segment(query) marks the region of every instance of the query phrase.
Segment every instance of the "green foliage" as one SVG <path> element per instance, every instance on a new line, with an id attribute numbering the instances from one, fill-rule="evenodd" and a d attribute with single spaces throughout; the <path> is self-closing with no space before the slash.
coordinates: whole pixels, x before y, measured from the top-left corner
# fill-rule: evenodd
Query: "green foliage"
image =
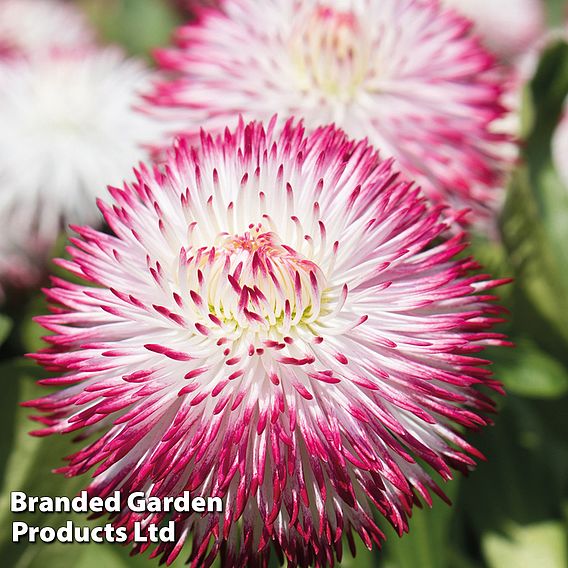
<path id="1" fill-rule="evenodd" d="M 502 221 L 502 229 L 509 259 L 518 282 L 517 298 L 521 298 L 513 314 L 523 309 L 522 302 L 528 301 L 554 330 L 568 341 L 568 321 L 564 316 L 568 311 L 568 202 L 568 192 L 558 177 L 552 163 L 550 140 L 560 116 L 564 99 L 568 91 L 568 46 L 561 44 L 549 50 L 544 57 L 531 88 L 535 116 L 533 129 L 528 135 L 524 154 L 526 165 L 517 172 L 512 182 Z"/>
<path id="2" fill-rule="evenodd" d="M 565 568 L 568 564 L 568 559 L 565 527 L 559 522 L 546 521 L 525 526 L 511 524 L 503 534 L 495 533 L 488 533 L 484 535 L 482 544 L 489 568 L 509 568 L 513 565 L 517 568 L 532 568 L 536 566 L 541 566 L 549 568 Z"/>
<path id="3" fill-rule="evenodd" d="M 524 339 L 517 339 L 515 348 L 507 350 L 495 350 L 492 356 L 494 363 L 493 372 L 505 385 L 507 392 L 523 396 L 535 398 L 555 398 L 560 397 L 568 393 L 568 371 L 563 364 L 538 346 L 533 340 Z"/>
<path id="4" fill-rule="evenodd" d="M 58 526 L 69 517 L 53 515 L 26 513 L 13 514 L 9 512 L 10 491 L 25 491 L 32 495 L 44 495 L 48 496 L 65 495 L 73 496 L 85 481 L 81 479 L 67 480 L 53 474 L 52 470 L 62 465 L 62 457 L 72 452 L 71 440 L 67 437 L 45 439 L 30 436 L 29 431 L 34 429 L 34 424 L 29 419 L 30 411 L 17 405 L 19 401 L 29 400 L 50 392 L 37 386 L 36 380 L 45 375 L 32 361 L 8 361 L 1 366 L 0 374 L 4 396 L 0 399 L 2 423 L 2 457 L 0 473 L 2 483 L 0 497 L 0 526 L 4 528 L 0 533 L 0 557 L 5 565 L 20 568 L 34 565 L 34 560 L 44 547 L 48 549 L 52 545 L 14 545 L 11 541 L 11 525 L 14 520 L 24 521 L 34 525 Z"/>
<path id="5" fill-rule="evenodd" d="M 566 20 L 567 14 L 567 9 L 566 0 L 547 0 L 546 3 L 548 6 L 549 17 L 548 19 L 551 26 L 562 26 Z"/>
<path id="6" fill-rule="evenodd" d="M 399 568 L 414 568 L 418 565 L 422 568 L 437 568 L 450 565 L 451 550 L 450 541 L 451 524 L 454 512 L 449 505 L 436 498 L 432 508 L 414 509 L 410 523 L 411 531 L 402 538 L 398 537 L 392 528 L 383 522 L 383 528 L 387 538 L 384 548 L 384 554 L 387 565 Z M 445 493 L 451 500 L 456 496 L 460 481 L 456 479 L 442 486 Z"/>
<path id="7" fill-rule="evenodd" d="M 148 55 L 153 48 L 169 44 L 171 34 L 176 25 L 180 23 L 179 16 L 173 8 L 173 3 L 161 0 L 80 0 L 80 3 L 97 27 L 104 40 L 122 45 L 130 52 L 134 54 Z"/>

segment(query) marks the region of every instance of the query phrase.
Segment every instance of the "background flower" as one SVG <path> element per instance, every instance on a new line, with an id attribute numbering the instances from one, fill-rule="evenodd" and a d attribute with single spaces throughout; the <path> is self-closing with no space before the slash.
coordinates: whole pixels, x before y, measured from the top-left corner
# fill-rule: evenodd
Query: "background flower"
<path id="1" fill-rule="evenodd" d="M 436 2 L 417 2 L 413 0 L 366 0 L 356 3 L 274 0 L 268 5 L 257 0 L 226 0 L 222 12 L 208 11 L 197 21 L 177 30 L 177 48 L 158 52 L 158 62 L 175 76 L 160 83 L 148 97 L 148 111 L 163 120 L 171 118 L 185 123 L 181 133 L 194 136 L 202 125 L 214 130 L 235 121 L 238 114 L 267 119 L 276 110 L 283 115 L 293 114 L 304 117 L 310 127 L 335 121 L 355 137 L 368 137 L 370 141 L 400 162 L 404 172 L 419 183 L 433 201 L 447 203 L 455 209 L 470 207 L 478 217 L 488 216 L 499 197 L 505 163 L 501 147 L 510 145 L 492 124 L 505 114 L 500 101 L 502 77 L 495 73 L 493 58 L 478 45 L 478 41 L 470 35 L 468 22 L 452 12 L 442 10 Z"/>
<path id="2" fill-rule="evenodd" d="M 25 259 L 24 251 L 34 249 L 31 257 L 45 256 L 68 222 L 99 222 L 95 201 L 109 182 L 118 183 L 143 154 L 142 143 L 156 136 L 159 125 L 133 108 L 138 92 L 147 87 L 153 74 L 140 61 L 129 59 L 117 48 L 90 47 L 69 49 L 47 48 L 42 51 L 0 63 L 0 184 L 0 232 L 3 236 L 3 248 L 16 259 L 13 250 L 20 250 L 18 257 Z M 5 273 L 4 281 L 10 281 L 9 274 Z"/>
<path id="3" fill-rule="evenodd" d="M 137 92 L 148 85 L 151 72 L 139 61 L 129 59 L 117 48 L 89 48 L 68 50 L 49 49 L 23 60 L 4 64 L 0 69 L 0 177 L 3 187 L 0 197 L 0 213 L 3 217 L 2 226 L 12 223 L 16 233 L 36 231 L 47 240 L 53 241 L 65 221 L 92 222 L 98 218 L 95 202 L 96 196 L 101 194 L 108 182 L 118 183 L 142 154 L 140 143 L 157 132 L 154 123 L 132 109 Z"/>
<path id="4" fill-rule="evenodd" d="M 203 133 L 200 148 L 181 144 L 169 158 L 164 173 L 141 169 L 134 184 L 111 190 L 113 202 L 100 205 L 113 235 L 79 227 L 71 260 L 60 263 L 88 283 L 78 286 L 58 279 L 47 297 L 59 307 L 39 321 L 55 334 L 48 339 L 53 347 L 35 357 L 48 368 L 62 375 L 45 383 L 71 386 L 30 404 L 48 413 L 39 435 L 105 429 L 106 433 L 73 456 L 61 472 L 77 476 L 100 464 L 89 492 L 104 496 L 119 488 L 126 494 L 141 490 L 161 498 L 189 490 L 194 495 L 223 497 L 225 514 L 178 516 L 178 543 L 159 545 L 158 552 L 173 560 L 186 539 L 192 540 L 191 564 L 204 567 L 220 550 L 226 567 L 265 564 L 272 544 L 295 566 L 325 566 L 341 555 L 341 534 L 356 531 L 368 547 L 382 539 L 370 507 L 372 502 L 400 534 L 408 530 L 408 515 L 419 498 L 431 505 L 430 491 L 443 495 L 419 459 L 446 480 L 452 477 L 451 468 L 467 472 L 480 454 L 459 435 L 455 427 L 480 428 L 494 404 L 477 386 L 501 390 L 475 354 L 485 346 L 504 344 L 502 336 L 488 331 L 499 312 L 485 291 L 498 283 L 469 273 L 476 263 L 453 258 L 464 248 L 460 237 L 433 245 L 446 227 L 408 182 L 399 181 L 390 161 L 381 161 L 367 142 L 352 143 L 334 127 L 320 128 L 307 138 L 301 127 L 288 122 L 281 133 L 274 130 L 275 119 L 266 130 L 254 122 L 214 140 Z M 134 520 L 161 522 L 162 514 L 136 514 L 125 509 L 114 522 L 131 528 Z"/>
<path id="5" fill-rule="evenodd" d="M 1 0 L 0 5 L 0 57 L 9 55 L 24 54 L 43 50 L 47 45 L 71 48 L 84 44 L 91 44 L 94 40 L 94 31 L 80 10 L 71 4 L 58 0 Z"/>
<path id="6" fill-rule="evenodd" d="M 442 0 L 444 4 L 455 8 L 461 13 L 472 19 L 475 23 L 477 32 L 482 36 L 487 47 L 505 61 L 510 63 L 527 52 L 546 32 L 546 8 L 543 0 L 500 0 L 496 2 L 492 0 Z"/>

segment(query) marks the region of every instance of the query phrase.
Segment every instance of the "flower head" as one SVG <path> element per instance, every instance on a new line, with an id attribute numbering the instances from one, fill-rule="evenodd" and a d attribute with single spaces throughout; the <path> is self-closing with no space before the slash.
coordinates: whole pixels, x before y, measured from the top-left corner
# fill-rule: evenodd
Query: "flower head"
<path id="1" fill-rule="evenodd" d="M 148 97 L 148 112 L 186 124 L 176 133 L 194 137 L 202 125 L 217 131 L 240 115 L 268 120 L 275 110 L 282 116 L 302 116 L 310 128 L 333 122 L 354 137 L 366 137 L 389 156 L 394 156 L 410 179 L 417 180 L 433 201 L 447 203 L 455 209 L 472 208 L 478 216 L 488 215 L 501 193 L 497 190 L 505 161 L 496 147 L 508 143 L 491 125 L 505 113 L 500 103 L 501 81 L 494 72 L 494 60 L 469 33 L 471 23 L 453 12 L 443 11 L 435 1 L 399 0 L 317 1 L 271 0 L 225 0 L 222 11 L 206 11 L 198 21 L 181 28 L 177 34 L 177 46 L 157 53 L 158 62 L 175 76 L 160 83 Z"/>
<path id="2" fill-rule="evenodd" d="M 193 496 L 218 496 L 224 501 L 224 513 L 176 516 L 178 542 L 159 545 L 154 553 L 175 559 L 187 538 L 192 540 L 191 566 L 207 566 L 220 553 L 228 567 L 267 562 L 271 544 L 295 566 L 324 566 L 341 557 L 342 536 L 356 531 L 369 547 L 383 537 L 372 516 L 372 503 L 401 533 L 407 530 L 412 504 L 442 493 L 426 469 L 434 470 L 445 480 L 452 477 L 451 468 L 470 470 L 478 453 L 457 432 L 457 427 L 476 428 L 485 425 L 493 403 L 478 387 L 500 388 L 475 354 L 486 345 L 504 343 L 501 336 L 488 331 L 498 311 L 485 291 L 498 283 L 468 273 L 476 264 L 470 259 L 454 257 L 465 248 L 460 236 L 437 242 L 446 227 L 413 185 L 398 179 L 392 161 L 383 161 L 365 141 L 354 143 L 332 125 L 309 134 L 290 121 L 280 130 L 273 119 L 266 129 L 259 123 L 243 124 L 215 139 L 205 133 L 195 148 L 180 140 L 163 170 L 140 168 L 133 183 L 110 189 L 112 202 L 99 204 L 113 234 L 78 227 L 71 260 L 58 262 L 86 282 L 82 286 L 57 279 L 47 295 L 55 310 L 38 321 L 54 334 L 48 338 L 52 346 L 34 357 L 59 376 L 43 382 L 68 388 L 27 404 L 46 412 L 40 434 L 101 431 L 100 437 L 75 454 L 61 471 L 72 477 L 99 465 L 89 491 L 102 497 L 117 489 L 160 497 L 191 491 Z M 165 514 L 135 513 L 125 509 L 113 522 L 131 529 L 134 521 L 159 522 Z"/>
<path id="3" fill-rule="evenodd" d="M 94 39 L 94 32 L 80 11 L 71 4 L 57 0 L 1 0 L 0 5 L 0 58 L 10 55 L 27 54 L 42 50 L 49 46 L 69 48 L 92 43 Z"/>
<path id="4" fill-rule="evenodd" d="M 47 251 L 68 222 L 95 222 L 100 217 L 94 199 L 102 192 L 107 182 L 119 183 L 142 154 L 140 143 L 156 136 L 157 124 L 132 108 L 138 92 L 147 86 L 151 73 L 139 61 L 126 59 L 119 49 L 86 47 L 70 49 L 51 48 L 20 58 L 12 58 L 0 63 L 0 184 L 0 218 L 3 246 L 7 252 L 26 248 L 27 241 Z"/>

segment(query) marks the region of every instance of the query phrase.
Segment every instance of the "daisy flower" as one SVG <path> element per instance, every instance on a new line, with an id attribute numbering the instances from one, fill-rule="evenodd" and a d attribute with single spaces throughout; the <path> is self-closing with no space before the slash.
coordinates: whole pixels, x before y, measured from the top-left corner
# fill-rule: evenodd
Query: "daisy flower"
<path id="1" fill-rule="evenodd" d="M 156 135 L 157 127 L 155 122 L 132 108 L 138 94 L 149 82 L 152 74 L 141 62 L 126 58 L 119 49 L 86 47 L 70 49 L 51 48 L 20 58 L 12 58 L 0 63 L 0 211 L 1 232 L 5 235 L 2 248 L 8 253 L 26 248 L 25 242 L 35 241 L 34 248 L 49 249 L 67 222 L 94 223 L 100 218 L 95 201 L 107 182 L 117 183 L 129 173 L 131 166 L 142 154 L 139 143 Z"/>
<path id="2" fill-rule="evenodd" d="M 309 128 L 333 122 L 357 138 L 367 137 L 378 148 L 397 159 L 404 173 L 417 181 L 435 203 L 445 202 L 455 209 L 472 208 L 478 217 L 488 216 L 498 199 L 504 164 L 498 146 L 509 143 L 491 125 L 505 113 L 500 101 L 501 81 L 494 72 L 494 60 L 469 33 L 472 24 L 452 11 L 441 10 L 437 2 L 411 0 L 305 1 L 283 0 L 225 0 L 222 11 L 205 11 L 197 22 L 186 25 L 177 32 L 177 47 L 157 52 L 157 61 L 174 76 L 159 83 L 147 97 L 147 111 L 166 121 L 169 117 L 186 125 L 175 133 L 195 137 L 202 125 L 218 131 L 227 123 L 234 124 L 238 115 L 266 120 L 277 110 L 281 116 L 303 116 Z"/>
<path id="3" fill-rule="evenodd" d="M 96 469 L 88 492 L 103 497 L 119 488 L 124 496 L 136 490 L 160 498 L 191 492 L 192 497 L 220 497 L 224 512 L 207 514 L 175 514 L 177 542 L 158 544 L 153 553 L 170 562 L 191 540 L 190 566 L 209 566 L 219 554 L 225 567 L 266 565 L 272 548 L 292 566 L 326 566 L 341 558 L 343 535 L 352 545 L 355 531 L 369 548 L 384 537 L 373 519 L 374 507 L 402 534 L 414 503 L 431 503 L 431 492 L 443 494 L 431 475 L 450 480 L 453 469 L 468 471 L 480 455 L 458 432 L 486 425 L 493 403 L 480 387 L 501 390 L 476 354 L 483 346 L 504 344 L 503 338 L 489 330 L 499 312 L 487 290 L 500 283 L 470 272 L 476 262 L 456 255 L 465 248 L 461 236 L 441 241 L 446 225 L 439 221 L 440 209 L 428 207 L 418 188 L 398 178 L 392 160 L 382 160 L 366 141 L 354 142 L 332 125 L 306 134 L 302 126 L 289 121 L 281 128 L 274 118 L 265 129 L 260 123 L 243 124 L 216 137 L 204 133 L 195 148 L 181 139 L 163 169 L 140 167 L 133 182 L 110 189 L 111 201 L 99 203 L 112 234 L 78 226 L 69 261 L 58 262 L 85 282 L 77 285 L 58 278 L 47 292 L 54 312 L 38 320 L 50 332 L 51 347 L 34 356 L 57 376 L 42 382 L 67 388 L 27 404 L 42 411 L 40 435 L 70 433 L 97 437 L 71 457 L 61 471 L 70 477 Z M 136 513 L 124 508 L 112 522 L 131 531 L 134 522 L 160 523 L 167 513 Z"/>
<path id="4" fill-rule="evenodd" d="M 57 0 L 0 0 L 0 58 L 5 55 L 25 54 L 43 49 L 47 46 L 65 47 L 69 48 L 92 43 L 94 39 L 94 33 L 91 27 L 79 10 L 71 4 Z"/>

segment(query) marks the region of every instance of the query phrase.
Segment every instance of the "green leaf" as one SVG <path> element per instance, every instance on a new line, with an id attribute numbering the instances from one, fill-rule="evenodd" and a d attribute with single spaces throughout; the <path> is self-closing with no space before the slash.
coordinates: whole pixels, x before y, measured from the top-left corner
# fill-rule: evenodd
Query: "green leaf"
<path id="1" fill-rule="evenodd" d="M 559 362 L 543 350 L 534 342 L 526 339 L 515 340 L 516 347 L 512 349 L 500 349 L 490 356 L 494 362 L 493 370 L 495 377 L 503 382 L 507 391 L 521 396 L 537 398 L 558 398 L 568 393 L 568 370 Z"/>
<path id="2" fill-rule="evenodd" d="M 539 313 L 564 339 L 568 341 L 568 320 L 562 315 L 568 312 L 568 258 L 565 265 L 562 255 L 557 254 L 553 243 L 556 237 L 550 234 L 550 227 L 544 215 L 538 210 L 528 172 L 525 168 L 516 173 L 511 187 L 502 222 L 502 230 L 505 243 L 509 251 L 509 259 L 515 272 L 516 286 L 520 288 Z M 558 207 L 568 212 L 568 204 L 559 199 Z M 522 317 L 513 308 L 513 317 L 516 321 Z"/>
<path id="3" fill-rule="evenodd" d="M 565 568 L 568 564 L 568 558 L 565 527 L 559 522 L 547 521 L 524 526 L 511 523 L 504 533 L 489 532 L 483 536 L 482 546 L 485 557 L 490 568 L 533 568 L 537 567 L 556 568 Z"/>
<path id="4" fill-rule="evenodd" d="M 24 568 L 29 567 L 44 547 L 53 547 L 53 544 L 11 543 L 11 523 L 16 520 L 27 522 L 29 525 L 58 527 L 69 519 L 77 518 L 84 522 L 84 517 L 36 513 L 10 513 L 10 491 L 23 491 L 30 495 L 43 496 L 56 496 L 61 495 L 74 496 L 85 483 L 83 478 L 67 479 L 51 471 L 63 464 L 62 458 L 75 451 L 70 436 L 54 436 L 46 438 L 30 437 L 29 432 L 38 426 L 29 420 L 30 410 L 18 406 L 18 402 L 35 398 L 50 393 L 48 389 L 40 387 L 34 382 L 40 377 L 44 377 L 45 373 L 34 362 L 27 360 L 18 360 L 5 363 L 0 367 L 0 378 L 3 390 L 2 405 L 3 435 L 2 458 L 2 489 L 0 495 L 0 525 L 3 529 L 0 534 L 0 555 L 3 565 Z M 58 562 L 52 565 L 65 566 Z"/>
<path id="5" fill-rule="evenodd" d="M 547 50 L 531 86 L 531 92 L 534 108 L 533 128 L 527 138 L 524 155 L 526 166 L 518 171 L 513 179 L 501 223 L 501 228 L 511 264 L 514 268 L 518 286 L 549 324 L 568 341 L 568 320 L 565 316 L 568 311 L 568 227 L 566 220 L 568 213 L 568 192 L 554 170 L 551 154 L 550 140 L 558 122 L 568 90 L 568 46 L 561 44 Z"/>
<path id="6" fill-rule="evenodd" d="M 80 563 L 76 568 L 101 568 L 102 565 L 105 568 L 143 568 L 158 564 L 158 560 L 149 560 L 147 555 L 143 556 L 129 557 L 127 553 L 128 549 L 119 545 L 107 544 L 88 544 L 83 554 Z"/>
<path id="7" fill-rule="evenodd" d="M 487 456 L 487 461 L 480 464 L 468 481 L 463 483 L 459 503 L 467 524 L 479 537 L 488 532 L 500 533 L 512 522 L 523 526 L 546 520 L 561 520 L 561 505 L 566 489 L 565 485 L 567 466 L 566 437 L 561 433 L 556 433 L 556 424 L 549 424 L 544 418 L 565 408 L 566 399 L 542 400 L 531 401 L 509 394 L 496 419 L 496 426 L 479 434 L 470 436 L 469 441 Z M 557 415 L 558 421 L 562 422 L 561 416 Z"/>
<path id="8" fill-rule="evenodd" d="M 82 559 L 86 551 L 83 544 L 75 543 L 63 543 L 56 542 L 48 544 L 42 543 L 36 543 L 25 546 L 25 551 L 14 564 L 10 564 L 11 568 L 44 568 L 48 567 L 67 568 L 79 568 L 83 566 Z M 111 565 L 105 563 L 98 566 L 106 568 L 115 568 Z M 21 545 L 15 543 L 14 548 Z"/>
<path id="9" fill-rule="evenodd" d="M 143 554 L 130 556 L 131 547 L 118 544 L 107 543 L 101 544 L 92 543 L 85 546 L 80 563 L 76 564 L 76 568 L 119 568 L 157 568 L 159 559 L 149 559 L 150 551 L 147 551 Z M 185 561 L 188 555 L 183 549 L 181 553 L 178 557 L 170 566 L 170 568 L 187 568 Z M 219 563 L 215 562 L 212 568 L 219 568 Z"/>
<path id="10" fill-rule="evenodd" d="M 18 480 L 20 475 L 22 475 L 33 452 L 32 448 L 40 441 L 27 436 L 25 432 L 31 424 L 26 417 L 26 411 L 18 407 L 18 403 L 37 390 L 33 382 L 45 374 L 33 361 L 22 359 L 17 359 L 3 362 L 0 366 L 0 381 L 3 395 L 0 399 L 0 424 L 3 435 L 1 439 L 0 482 L 1 487 L 9 486 Z M 6 507 L 3 501 L 3 493 L 0 497 L 0 518 Z"/>

